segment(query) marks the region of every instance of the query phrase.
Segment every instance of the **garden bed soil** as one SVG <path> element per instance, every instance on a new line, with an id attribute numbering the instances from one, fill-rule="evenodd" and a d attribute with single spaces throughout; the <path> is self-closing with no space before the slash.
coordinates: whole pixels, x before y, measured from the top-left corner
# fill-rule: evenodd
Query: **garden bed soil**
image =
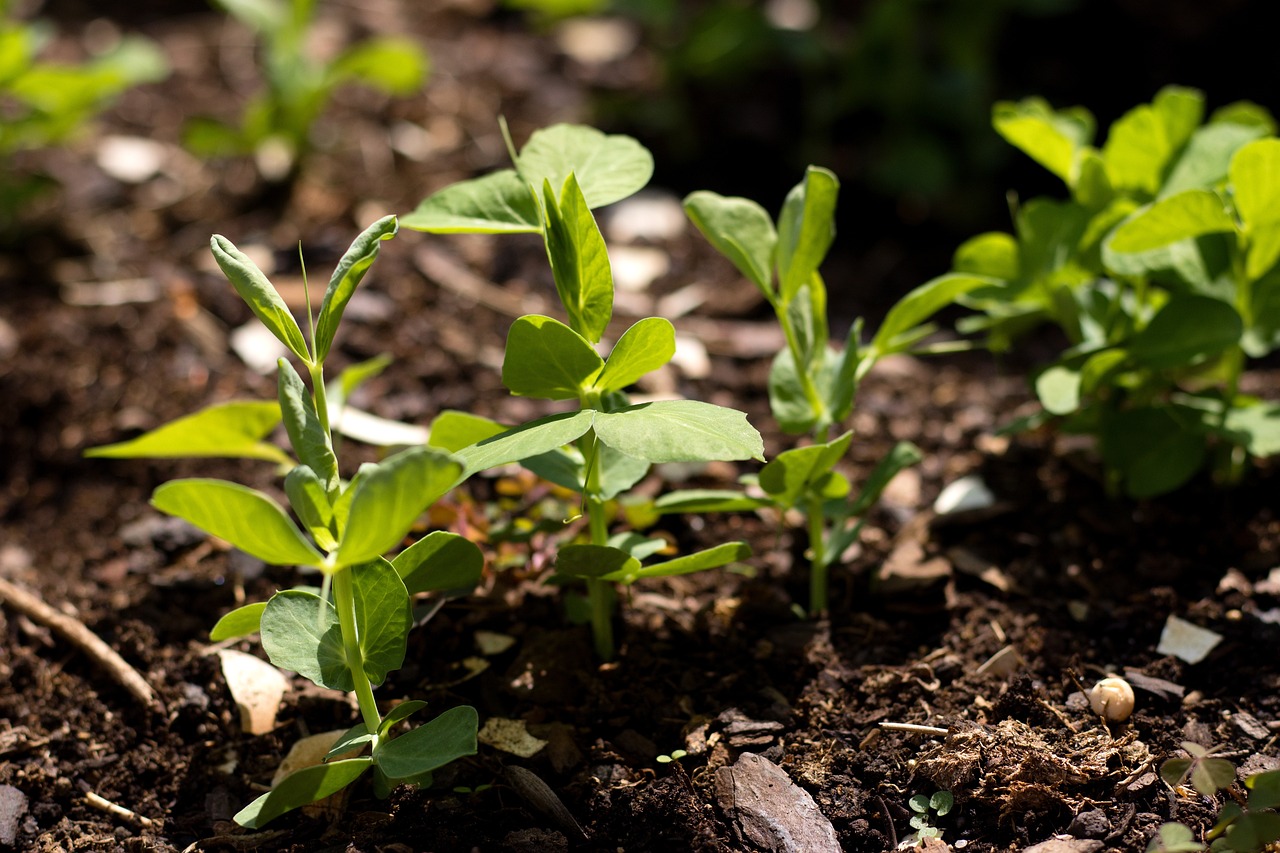
<path id="1" fill-rule="evenodd" d="M 348 131 L 289 188 L 262 185 L 247 162 L 196 163 L 174 146 L 186 105 L 219 109 L 220 88 L 250 85 L 237 71 L 212 80 L 203 71 L 243 52 L 246 35 L 206 13 L 167 14 L 147 26 L 176 63 L 172 80 L 129 95 L 105 122 L 110 134 L 150 136 L 165 145 L 157 174 L 134 185 L 102 176 L 95 139 L 33 158 L 64 184 L 0 262 L 0 577 L 88 627 L 143 675 L 159 697 L 148 707 L 61 633 L 5 602 L 0 613 L 0 784 L 22 792 L 26 805 L 0 817 L 19 850 L 393 851 L 750 850 L 754 843 L 741 820 L 751 774 L 772 761 L 795 785 L 783 810 L 800 815 L 809 796 L 845 851 L 891 850 L 910 832 L 908 798 L 947 789 L 956 807 L 939 821 L 945 843 L 972 851 L 1015 851 L 1058 837 L 1077 850 L 1141 851 L 1161 823 L 1175 819 L 1203 832 L 1222 803 L 1168 788 L 1155 773 L 1185 740 L 1220 746 L 1243 771 L 1277 766 L 1280 524 L 1274 512 L 1277 471 L 1263 464 L 1232 490 L 1199 481 L 1169 498 L 1134 503 L 1105 495 L 1086 447 L 1043 433 L 1003 437 L 997 428 L 1032 409 L 1019 369 L 978 354 L 939 361 L 888 360 L 860 390 L 848 471 L 856 484 L 897 440 L 916 441 L 926 459 L 896 481 L 868 522 L 861 546 L 834 571 L 830 618 L 800 619 L 807 588 L 803 535 L 764 516 L 714 516 L 669 520 L 661 529 L 681 549 L 744 538 L 755 550 L 747 568 L 641 583 L 624 593 L 616 661 L 595 661 L 587 631 L 566 621 L 559 594 L 545 584 L 553 539 L 501 542 L 503 521 L 533 506 L 557 524 L 575 509 L 527 477 L 477 478 L 432 511 L 432 523 L 471 533 L 491 557 L 480 592 L 449 604 L 410 640 L 408 663 L 378 691 L 384 702 L 423 697 L 435 712 L 469 703 L 489 718 L 517 719 L 547 745 L 527 758 L 488 746 L 439 773 L 431 789 L 400 789 L 381 801 L 365 786 L 320 815 L 289 814 L 258 833 L 239 829 L 229 818 L 264 789 L 282 756 L 301 735 L 348 727 L 356 716 L 345 698 L 295 679 L 271 734 L 246 736 L 206 634 L 220 613 L 300 581 L 290 570 L 264 567 L 158 515 L 146 502 L 155 485 L 178 476 L 221 476 L 272 490 L 274 473 L 265 462 L 83 460 L 84 448 L 121 439 L 216 401 L 274 397 L 275 379 L 246 368 L 228 340 L 251 317 L 206 257 L 210 231 L 266 248 L 291 299 L 300 299 L 299 239 L 317 281 L 358 230 L 383 211 L 407 211 L 429 190 L 500 165 L 505 155 L 493 116 L 504 112 L 519 139 L 538 125 L 584 115 L 583 79 L 596 76 L 508 19 L 455 3 L 408 21 L 389 2 L 333 27 L 421 33 L 437 69 L 426 96 L 402 103 L 344 94 L 331 117 Z M 338 342 L 348 363 L 388 351 L 395 360 L 355 401 L 386 417 L 422 424 L 447 407 L 517 420 L 537 412 L 502 389 L 498 369 L 506 328 L 518 313 L 554 310 L 537 240 L 448 239 L 405 233 L 386 246 Z M 650 289 L 623 294 L 617 314 L 645 316 L 664 295 L 704 296 L 675 326 L 707 347 L 710 370 L 686 360 L 653 389 L 747 409 L 773 455 L 793 441 L 770 428 L 764 391 L 771 332 L 751 290 L 687 228 L 663 239 L 633 239 L 633 249 L 661 249 L 672 262 Z M 1205 661 L 1193 665 L 1155 651 L 1170 614 L 1224 635 Z M 1132 718 L 1107 725 L 1078 694 L 1110 673 L 1130 676 L 1138 701 Z M 981 512 L 938 517 L 930 507 L 945 484 L 978 474 L 997 500 Z M 643 486 L 728 485 L 746 468 L 715 464 L 695 471 L 666 469 Z M 854 267 L 831 274 L 833 301 L 857 308 L 863 283 Z M 1261 370 L 1248 391 L 1275 397 L 1280 374 Z M 509 648 L 484 654 L 477 638 L 509 637 Z"/>

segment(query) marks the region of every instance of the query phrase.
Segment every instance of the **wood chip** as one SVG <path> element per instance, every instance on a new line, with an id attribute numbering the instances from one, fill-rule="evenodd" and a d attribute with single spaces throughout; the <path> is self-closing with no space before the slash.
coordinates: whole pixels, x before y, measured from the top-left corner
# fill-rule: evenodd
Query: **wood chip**
<path id="1" fill-rule="evenodd" d="M 715 776 L 716 797 L 721 809 L 728 815 L 744 844 L 773 853 L 839 853 L 840 849 L 833 826 L 806 791 L 793 783 L 784 771 L 767 759 L 751 753 L 744 753 L 732 767 L 720 767 Z"/>

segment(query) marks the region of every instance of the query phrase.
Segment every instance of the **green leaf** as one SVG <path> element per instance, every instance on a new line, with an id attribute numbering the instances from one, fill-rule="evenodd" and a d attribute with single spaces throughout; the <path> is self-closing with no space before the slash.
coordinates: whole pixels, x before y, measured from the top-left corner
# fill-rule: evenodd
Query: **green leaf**
<path id="1" fill-rule="evenodd" d="M 594 348 L 579 332 L 552 318 L 539 315 L 525 315 L 514 321 L 508 333 L 502 376 L 503 382 L 514 395 L 556 400 L 578 399 L 585 389 L 593 385 L 604 366 L 604 362 Z"/>
<path id="2" fill-rule="evenodd" d="M 330 409 L 342 408 L 357 388 L 369 380 L 381 374 L 393 359 L 385 353 L 374 357 L 347 367 L 340 372 L 336 383 L 327 383 L 326 388 Z"/>
<path id="3" fill-rule="evenodd" d="M 1055 112 L 1043 99 L 1032 98 L 1016 103 L 998 102 L 993 109 L 993 127 L 1004 138 L 1072 187 L 1075 179 L 1074 172 L 1077 152 L 1091 141 L 1094 131 L 1094 120 L 1086 110 L 1079 108 Z"/>
<path id="4" fill-rule="evenodd" d="M 1226 759 L 1207 757 L 1200 757 L 1194 763 L 1189 777 L 1193 787 L 1204 796 L 1213 796 L 1218 791 L 1226 788 L 1235 782 L 1236 774 L 1234 765 Z"/>
<path id="5" fill-rule="evenodd" d="M 1250 776 L 1245 780 L 1245 784 L 1249 791 L 1248 800 L 1248 807 L 1251 811 L 1265 809 L 1273 809 L 1280 805 L 1280 770 L 1274 770 L 1256 773 Z"/>
<path id="6" fill-rule="evenodd" d="M 1159 197 L 1164 198 L 1189 189 L 1210 189 L 1227 178 L 1229 165 L 1234 154 L 1247 143 L 1262 136 L 1264 132 L 1260 128 L 1229 123 L 1208 125 L 1196 131 L 1172 167 L 1161 188 Z"/>
<path id="7" fill-rule="evenodd" d="M 350 728 L 337 739 L 330 748 L 324 759 L 327 762 L 337 758 L 347 752 L 362 749 L 365 744 L 372 744 L 375 740 L 375 735 L 369 732 L 364 723 L 360 722 Z"/>
<path id="8" fill-rule="evenodd" d="M 365 675 L 373 686 L 380 685 L 388 673 L 403 666 L 407 645 L 407 636 L 413 622 L 411 600 L 403 581 L 391 563 L 384 559 L 377 559 L 347 568 L 352 573 L 356 622 Z"/>
<path id="9" fill-rule="evenodd" d="M 281 420 L 278 403 L 266 401 L 236 401 L 212 406 L 170 422 L 128 441 L 87 449 L 84 456 L 103 458 L 148 458 L 219 457 L 259 459 L 291 465 L 293 460 L 277 447 L 262 441 Z"/>
<path id="10" fill-rule="evenodd" d="M 1175 758 L 1167 760 L 1161 764 L 1159 772 L 1162 780 L 1171 787 L 1175 787 L 1182 783 L 1193 764 L 1192 759 Z"/>
<path id="11" fill-rule="evenodd" d="M 621 390 L 634 383 L 640 378 L 668 363 L 675 354 L 676 344 L 674 327 L 666 319 L 651 317 L 640 320 L 630 327 L 617 342 L 594 384 L 596 389 L 602 391 Z"/>
<path id="12" fill-rule="evenodd" d="M 338 614 L 330 602 L 313 593 L 300 590 L 286 590 L 277 593 L 268 601 L 261 618 L 260 627 L 262 645 L 273 665 L 296 672 L 323 687 L 343 691 L 353 691 L 354 684 L 345 654 Z"/>
<path id="13" fill-rule="evenodd" d="M 1270 138 L 1253 141 L 1240 148 L 1232 158 L 1229 169 L 1229 177 L 1236 209 L 1244 223 L 1248 246 L 1246 273 L 1250 281 L 1259 278 L 1273 266 L 1280 257 L 1280 140 Z"/>
<path id="14" fill-rule="evenodd" d="M 1199 363 L 1238 344 L 1243 334 L 1243 322 L 1233 307 L 1212 297 L 1191 295 L 1173 298 L 1160 309 L 1143 330 L 1134 337 L 1128 347 L 1131 356 L 1138 364 L 1157 369 L 1175 368 Z"/>
<path id="15" fill-rule="evenodd" d="M 1153 105 L 1141 105 L 1129 111 L 1111 126 L 1102 153 L 1108 176 L 1113 187 L 1118 191 L 1138 193 L 1150 197 L 1159 190 L 1164 170 L 1180 144 L 1179 135 L 1185 141 L 1186 129 L 1183 117 L 1172 117 L 1169 111 Z"/>
<path id="16" fill-rule="evenodd" d="M 1280 259 L 1280 220 L 1254 226 L 1249 230 L 1245 272 L 1247 280 L 1255 282 L 1276 266 L 1276 261 Z"/>
<path id="17" fill-rule="evenodd" d="M 542 225 L 537 204 L 528 187 L 513 170 L 502 170 L 482 177 L 453 184 L 424 199 L 413 212 L 400 218 L 400 224 L 407 228 L 434 233 L 541 233 Z"/>
<path id="18" fill-rule="evenodd" d="M 465 472 L 466 476 L 491 468 L 540 455 L 575 441 L 589 430 L 597 413 L 593 410 L 584 410 L 573 413 L 563 413 L 542 418 L 509 430 L 458 452 L 458 456 L 466 460 Z"/>
<path id="19" fill-rule="evenodd" d="M 476 735 L 478 728 L 478 713 L 471 706 L 459 706 L 446 711 L 427 723 L 390 740 L 381 740 L 374 749 L 373 760 L 386 776 L 392 779 L 408 779 L 435 770 L 461 757 L 475 754 L 477 750 Z"/>
<path id="20" fill-rule="evenodd" d="M 285 477 L 284 488 L 292 508 L 321 546 L 327 550 L 333 550 L 336 546 L 330 527 L 333 516 L 333 510 L 325 486 L 311 468 L 303 464 L 292 469 Z M 327 537 L 330 541 L 321 541 L 322 537 Z"/>
<path id="21" fill-rule="evenodd" d="M 464 412 L 453 410 L 442 411 L 431 424 L 428 445 L 451 452 L 455 452 L 506 431 L 508 427 L 490 419 Z"/>
<path id="22" fill-rule="evenodd" d="M 211 642 L 217 642 L 244 637 L 259 631 L 262 614 L 267 606 L 267 602 L 257 602 L 236 608 L 220 618 L 211 630 L 209 636 Z"/>
<path id="23" fill-rule="evenodd" d="M 639 574 L 641 563 L 627 551 L 616 547 L 588 544 L 566 545 L 560 549 L 556 558 L 555 569 L 560 574 L 572 577 L 594 579 L 608 579 L 628 583 Z"/>
<path id="24" fill-rule="evenodd" d="M 865 375 L 877 359 L 902 350 L 901 337 L 910 338 L 912 331 L 942 308 L 953 303 L 962 295 L 980 287 L 998 286 L 1001 282 L 992 278 L 970 274 L 949 273 L 933 279 L 912 290 L 892 307 L 871 342 L 869 357 L 864 357 L 859 366 L 859 378 Z"/>
<path id="25" fill-rule="evenodd" d="M 1280 454 L 1280 403 L 1259 402 L 1252 405 L 1231 407 L 1224 422 L 1224 429 L 1253 456 L 1263 458 Z"/>
<path id="26" fill-rule="evenodd" d="M 557 124 L 533 133 L 519 154 L 516 169 L 525 183 L 538 188 L 547 180 L 554 187 L 562 187 L 573 173 L 589 208 L 594 209 L 623 199 L 642 189 L 653 174 L 653 159 L 650 153 L 634 139 L 621 135 L 607 135 L 596 129 L 584 126 Z"/>
<path id="27" fill-rule="evenodd" d="M 762 468 L 759 475 L 759 484 L 781 507 L 791 507 L 797 504 L 823 475 L 828 474 L 847 452 L 854 436 L 851 431 L 829 442 L 787 450 L 777 455 Z"/>
<path id="28" fill-rule="evenodd" d="M 427 702 L 419 700 L 408 700 L 397 705 L 383 717 L 378 727 L 378 734 L 383 735 L 398 723 L 428 706 Z"/>
<path id="29" fill-rule="evenodd" d="M 1081 373 L 1061 365 L 1054 365 L 1040 373 L 1035 379 L 1035 390 L 1042 406 L 1050 413 L 1056 415 L 1066 415 L 1076 411 L 1080 406 L 1081 383 Z"/>
<path id="30" fill-rule="evenodd" d="M 434 531 L 403 551 L 391 561 L 411 595 L 431 591 L 471 590 L 479 583 L 484 565 L 484 556 L 475 544 L 460 535 L 443 531 Z"/>
<path id="31" fill-rule="evenodd" d="M 952 264 L 954 272 L 978 275 L 999 280 L 1013 280 L 1019 276 L 1019 251 L 1017 241 L 1012 235 L 1001 232 L 988 232 L 969 239 L 956 250 Z"/>
<path id="32" fill-rule="evenodd" d="M 768 380 L 768 390 L 771 413 L 783 431 L 789 434 L 803 434 L 809 432 L 815 427 L 819 416 L 807 394 L 799 373 L 796 368 L 794 358 L 789 348 L 784 348 L 777 353 L 772 363 Z M 856 371 L 862 366 L 861 360 L 855 368 L 855 384 L 861 378 Z"/>
<path id="33" fill-rule="evenodd" d="M 692 489 L 666 493 L 658 497 L 654 502 L 654 509 L 663 514 L 699 514 L 715 512 L 735 512 L 750 511 L 772 505 L 772 500 L 752 497 L 738 491 L 707 489 Z"/>
<path id="34" fill-rule="evenodd" d="M 323 363 L 327 358 L 344 311 L 356 288 L 378 255 L 382 242 L 393 238 L 398 230 L 396 216 L 385 216 L 370 226 L 352 243 L 337 265 L 325 293 L 317 320 L 314 345 L 317 362 Z"/>
<path id="35" fill-rule="evenodd" d="M 283 300 L 267 278 L 250 258 L 242 253 L 228 240 L 220 235 L 214 235 L 211 239 L 211 249 L 217 263 L 236 291 L 267 329 L 295 355 L 307 364 L 312 362 L 305 339 L 296 321 Z"/>
<path id="36" fill-rule="evenodd" d="M 597 458 L 600 471 L 598 497 L 603 500 L 610 500 L 629 489 L 645 477 L 651 466 L 648 461 L 627 455 L 606 444 L 601 444 Z M 581 480 L 577 490 L 582 491 L 584 487 Z M 585 480 L 585 468 L 582 473 Z"/>
<path id="37" fill-rule="evenodd" d="M 744 560 L 751 556 L 751 547 L 744 542 L 729 542 L 715 547 L 642 568 L 634 577 L 622 582 L 630 583 L 637 579 L 678 576 L 719 567 Z"/>
<path id="38" fill-rule="evenodd" d="M 302 380 L 288 361 L 282 357 L 278 362 L 278 399 L 285 426 L 292 446 L 302 464 L 307 465 L 320 479 L 328 493 L 335 494 L 339 484 L 338 464 L 332 448 L 329 433 L 321 423 L 312 398 Z"/>
<path id="39" fill-rule="evenodd" d="M 1253 102 L 1244 100 L 1231 103 L 1214 111 L 1210 119 L 1211 124 L 1228 123 L 1259 129 L 1259 135 L 1275 135 L 1277 125 L 1274 118 L 1267 109 Z"/>
<path id="40" fill-rule="evenodd" d="M 920 462 L 923 458 L 923 454 L 917 446 L 909 442 L 903 441 L 897 443 L 876 465 L 863 483 L 861 493 L 855 502 L 850 506 L 848 514 L 855 517 L 865 514 L 880 497 L 886 487 L 901 471 Z M 833 553 L 841 553 L 847 545 L 837 548 L 832 548 Z"/>
<path id="41" fill-rule="evenodd" d="M 572 172 L 564 182 L 558 203 L 549 183 L 543 183 L 545 224 L 544 239 L 558 295 L 568 315 L 571 327 L 591 343 L 598 343 L 609 322 L 612 310 L 614 285 L 606 245 L 575 176 Z"/>
<path id="42" fill-rule="evenodd" d="M 213 0 L 214 4 L 250 28 L 260 33 L 268 34 L 280 31 L 286 26 L 288 19 L 288 6 L 279 0 Z"/>
<path id="43" fill-rule="evenodd" d="M 1167 144 L 1173 152 L 1182 148 L 1202 122 L 1204 117 L 1204 95 L 1200 91 L 1190 88 L 1169 85 L 1162 88 L 1153 99 L 1152 107 L 1160 121 Z"/>
<path id="44" fill-rule="evenodd" d="M 1264 850 L 1270 844 L 1280 838 L 1280 815 L 1269 811 L 1251 812 L 1242 815 L 1229 826 L 1224 837 L 1228 849 L 1237 853 L 1253 853 Z"/>
<path id="45" fill-rule="evenodd" d="M 267 495 L 232 482 L 210 479 L 193 478 L 171 481 L 158 487 L 153 494 L 151 505 L 163 512 L 185 519 L 197 527 L 270 564 L 321 567 L 325 560 L 306 539 L 282 508 Z"/>
<path id="46" fill-rule="evenodd" d="M 397 546 L 423 511 L 452 488 L 462 472 L 462 460 L 435 448 L 422 446 L 402 451 L 375 465 L 362 466 L 360 479 L 348 487 L 354 490 L 348 521 L 337 552 L 333 556 L 338 567 L 364 562 L 381 555 Z"/>
<path id="47" fill-rule="evenodd" d="M 1195 427 L 1198 420 L 1194 413 L 1181 411 L 1178 407 L 1166 406 L 1126 410 L 1107 417 L 1100 430 L 1102 456 L 1108 467 L 1120 474 L 1128 494 L 1135 498 L 1146 498 L 1170 492 L 1188 481 L 1203 465 L 1206 453 L 1204 437 Z"/>
<path id="48" fill-rule="evenodd" d="M 774 225 L 768 213 L 754 201 L 738 197 L 725 197 L 709 191 L 697 191 L 687 196 L 683 203 L 687 216 L 717 251 L 731 261 L 740 272 L 756 285 L 771 303 L 775 300 L 773 281 L 773 257 L 778 238 Z"/>
<path id="49" fill-rule="evenodd" d="M 1147 853 L 1191 853 L 1205 849 L 1205 845 L 1195 840 L 1192 831 L 1183 824 L 1170 822 L 1161 825 L 1157 836 L 1152 838 L 1147 848 Z"/>
<path id="50" fill-rule="evenodd" d="M 747 421 L 745 413 L 697 401 L 662 401 L 637 405 L 614 412 L 596 414 L 593 426 L 600 441 L 629 456 L 653 462 L 697 461 L 755 459 L 763 460 L 763 441 L 760 435 Z"/>
<path id="51" fill-rule="evenodd" d="M 352 80 L 360 82 L 392 95 L 408 96 L 416 93 L 426 81 L 430 66 L 427 56 L 417 43 L 407 38 L 384 38 L 366 39 L 354 45 L 338 57 L 330 67 L 328 77 L 333 82 Z"/>
<path id="52" fill-rule="evenodd" d="M 834 219 L 839 183 L 834 174 L 828 170 L 812 166 L 806 170 L 805 180 L 791 190 L 785 200 L 778 222 L 777 261 L 780 283 L 780 301 L 787 305 L 796 295 L 802 286 L 808 284 L 826 256 L 835 235 Z"/>
<path id="53" fill-rule="evenodd" d="M 233 817 L 236 823 L 247 828 L 258 829 L 277 817 L 299 807 L 325 798 L 345 788 L 361 776 L 373 763 L 373 759 L 366 756 L 339 761 L 334 761 L 301 769 L 287 776 L 269 792 L 256 799 Z"/>
<path id="54" fill-rule="evenodd" d="M 954 806 L 954 797 L 949 791 L 938 791 L 931 796 L 929 800 L 929 806 L 939 818 L 948 814 Z"/>
<path id="55" fill-rule="evenodd" d="M 1214 192 L 1203 190 L 1188 190 L 1176 195 L 1168 197 L 1136 211 L 1112 232 L 1105 242 L 1113 253 L 1139 253 L 1157 249 L 1182 240 L 1212 233 L 1235 231 L 1235 224 L 1220 198 Z"/>

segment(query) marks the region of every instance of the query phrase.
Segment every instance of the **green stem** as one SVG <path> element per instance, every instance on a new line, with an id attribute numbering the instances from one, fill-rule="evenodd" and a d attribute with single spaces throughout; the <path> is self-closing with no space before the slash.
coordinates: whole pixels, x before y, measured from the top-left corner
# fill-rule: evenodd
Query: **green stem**
<path id="1" fill-rule="evenodd" d="M 313 364 L 308 366 L 313 393 L 313 397 L 319 420 L 326 434 L 331 434 L 327 400 L 327 393 L 324 381 L 322 364 Z"/>
<path id="2" fill-rule="evenodd" d="M 828 589 L 828 566 L 829 556 L 826 552 L 826 547 L 822 498 L 816 497 L 809 497 L 807 508 L 807 520 L 810 543 L 811 564 L 810 587 L 810 615 L 815 618 L 827 611 L 829 606 Z"/>
<path id="3" fill-rule="evenodd" d="M 598 445 L 593 431 L 589 431 L 583 438 L 580 443 L 587 472 L 587 480 L 584 485 L 583 510 L 588 519 L 591 545 L 607 546 L 608 532 L 604 501 L 600 498 L 600 482 Z M 614 655 L 612 596 L 609 582 L 596 579 L 587 579 L 587 590 L 594 644 L 598 656 L 605 661 L 611 660 Z"/>
<path id="4" fill-rule="evenodd" d="M 820 434 L 825 431 L 830 424 L 830 415 L 809 371 L 804 369 L 803 356 L 800 350 L 798 338 L 787 314 L 786 306 L 776 302 L 774 306 L 777 318 L 782 328 L 802 390 L 816 417 L 814 432 Z"/>
<path id="5" fill-rule="evenodd" d="M 356 618 L 354 587 L 350 568 L 344 568 L 335 573 L 333 586 L 335 605 L 338 613 L 346 662 L 352 677 L 362 718 L 369 733 L 376 733 L 381 720 L 370 682 L 365 674 Z"/>

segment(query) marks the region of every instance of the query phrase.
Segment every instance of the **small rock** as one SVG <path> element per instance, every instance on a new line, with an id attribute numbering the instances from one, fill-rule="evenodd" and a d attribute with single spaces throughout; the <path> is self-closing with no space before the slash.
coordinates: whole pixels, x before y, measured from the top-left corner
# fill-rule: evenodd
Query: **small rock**
<path id="1" fill-rule="evenodd" d="M 660 249 L 649 247 L 624 245 L 610 248 L 609 253 L 615 286 L 621 291 L 640 292 L 647 290 L 654 281 L 668 273 L 670 269 L 670 260 L 668 254 Z"/>
<path id="2" fill-rule="evenodd" d="M 168 554 L 197 544 L 205 540 L 206 534 L 183 519 L 171 516 L 148 515 L 123 527 L 120 532 L 121 538 L 126 545 L 136 548 L 147 547 L 155 547 Z"/>
<path id="3" fill-rule="evenodd" d="M 715 775 L 716 800 L 730 818 L 744 843 L 772 853 L 838 853 L 841 849 L 830 821 L 821 812 L 808 792 L 794 784 L 783 770 L 768 760 L 752 753 L 744 753 L 733 766 L 720 768 Z"/>
<path id="4" fill-rule="evenodd" d="M 1111 832 L 1111 824 L 1105 813 L 1097 808 L 1078 813 L 1067 828 L 1067 832 L 1079 838 L 1090 839 L 1103 839 Z"/>
<path id="5" fill-rule="evenodd" d="M 940 516 L 987 509 L 995 505 L 995 496 L 979 475 L 967 475 L 951 483 L 943 489 L 934 502 L 934 510 Z"/>
<path id="6" fill-rule="evenodd" d="M 13 846 L 16 842 L 20 821 L 27 811 L 28 799 L 22 791 L 10 785 L 0 785 L 0 845 Z"/>
<path id="7" fill-rule="evenodd" d="M 1204 660 L 1223 638 L 1220 634 L 1200 627 L 1171 614 L 1167 620 L 1156 650 L 1158 654 L 1174 656 L 1190 664 L 1196 664 Z"/>
<path id="8" fill-rule="evenodd" d="M 607 219 L 606 226 L 610 240 L 619 243 L 631 243 L 640 240 L 650 240 L 657 241 L 673 239 L 684 233 L 688 223 L 679 199 L 668 193 L 648 191 L 638 194 L 611 207 Z"/>
<path id="9" fill-rule="evenodd" d="M 265 375 L 273 373 L 277 368 L 278 359 L 287 355 L 288 351 L 283 343 L 276 339 L 272 332 L 255 320 L 233 330 L 229 337 L 229 342 L 233 350 L 249 368 L 260 374 Z"/>
<path id="10" fill-rule="evenodd" d="M 164 166 L 168 148 L 162 143 L 142 137 L 111 135 L 102 139 L 96 153 L 97 165 L 109 176 L 124 183 L 140 184 L 159 174 Z"/>
<path id="11" fill-rule="evenodd" d="M 480 742 L 505 752 L 524 758 L 529 758 L 541 751 L 549 742 L 535 737 L 529 733 L 523 720 L 518 720 L 495 717 L 490 717 L 478 732 L 477 738 Z"/>
<path id="12" fill-rule="evenodd" d="M 555 34 L 556 45 L 567 56 L 585 65 L 599 65 L 623 59 L 632 53 L 639 42 L 640 33 L 633 23 L 622 18 L 607 18 L 575 17 L 559 25 Z"/>
<path id="13" fill-rule="evenodd" d="M 1023 853 L 1095 853 L 1104 846 L 1102 841 L 1087 839 L 1052 839 L 1024 849 Z"/>

